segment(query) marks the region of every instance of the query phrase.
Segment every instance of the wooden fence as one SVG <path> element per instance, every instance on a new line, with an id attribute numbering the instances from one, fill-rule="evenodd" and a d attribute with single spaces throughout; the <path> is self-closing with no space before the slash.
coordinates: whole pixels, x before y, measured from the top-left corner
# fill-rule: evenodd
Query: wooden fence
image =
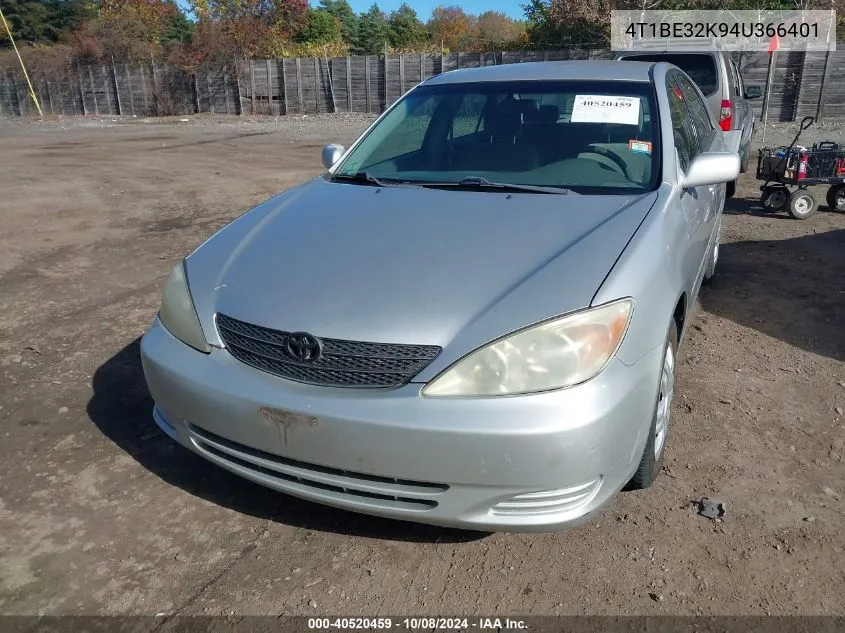
<path id="1" fill-rule="evenodd" d="M 175 68 L 153 62 L 142 64 L 112 64 L 104 66 L 70 66 L 52 73 L 32 72 L 33 85 L 46 115 L 130 115 L 147 117 L 201 113 L 273 115 L 344 112 L 380 113 L 413 86 L 427 78 L 453 69 L 523 62 L 574 59 L 611 59 L 610 50 L 575 50 L 366 56 L 233 61 L 227 66 L 189 74 Z M 845 119 L 845 49 L 832 52 L 779 52 L 776 56 L 769 107 L 769 121 L 790 121 L 809 115 L 827 119 Z M 22 75 L 15 70 L 0 71 L 0 116 L 38 116 Z M 736 56 L 746 84 L 765 86 L 768 74 L 767 53 L 743 53 Z M 762 99 L 753 102 L 758 117 L 761 113 Z"/>

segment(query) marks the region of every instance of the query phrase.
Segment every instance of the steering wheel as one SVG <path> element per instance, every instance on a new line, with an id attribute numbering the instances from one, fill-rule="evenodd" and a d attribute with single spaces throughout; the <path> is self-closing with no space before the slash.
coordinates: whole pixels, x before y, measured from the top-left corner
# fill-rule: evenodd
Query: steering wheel
<path id="1" fill-rule="evenodd" d="M 628 171 L 628 166 L 621 157 L 604 147 L 594 145 L 590 145 L 585 153 L 593 153 L 598 154 L 607 158 L 614 162 L 620 169 L 622 173 L 628 181 L 633 181 Z"/>

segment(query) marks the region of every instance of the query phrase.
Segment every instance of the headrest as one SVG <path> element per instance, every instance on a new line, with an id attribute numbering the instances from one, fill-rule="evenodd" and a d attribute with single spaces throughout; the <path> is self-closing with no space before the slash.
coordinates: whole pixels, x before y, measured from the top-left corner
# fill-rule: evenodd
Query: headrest
<path id="1" fill-rule="evenodd" d="M 538 109 L 538 105 L 536 99 L 520 99 L 518 102 L 518 107 L 522 115 L 523 122 L 535 121 L 537 119 Z"/>
<path id="2" fill-rule="evenodd" d="M 558 107 L 554 105 L 541 105 L 538 111 L 537 120 L 542 123 L 555 123 L 558 121 L 560 112 Z"/>
<path id="3" fill-rule="evenodd" d="M 487 128 L 491 135 L 494 141 L 505 142 L 513 142 L 514 138 L 519 134 L 521 126 L 521 112 L 517 101 L 509 97 L 506 99 L 488 114 L 487 121 Z"/>

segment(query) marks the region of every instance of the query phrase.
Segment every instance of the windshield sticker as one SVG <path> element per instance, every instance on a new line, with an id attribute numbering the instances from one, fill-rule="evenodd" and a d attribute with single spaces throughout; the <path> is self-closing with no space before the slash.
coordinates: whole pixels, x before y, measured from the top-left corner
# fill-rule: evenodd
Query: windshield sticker
<path id="1" fill-rule="evenodd" d="M 628 125 L 638 125 L 640 112 L 640 97 L 633 97 L 598 95 L 576 95 L 570 122 L 599 123 L 612 123 Z"/>
<path id="2" fill-rule="evenodd" d="M 628 147 L 632 152 L 650 155 L 652 152 L 652 143 L 645 141 L 631 139 L 628 143 Z"/>

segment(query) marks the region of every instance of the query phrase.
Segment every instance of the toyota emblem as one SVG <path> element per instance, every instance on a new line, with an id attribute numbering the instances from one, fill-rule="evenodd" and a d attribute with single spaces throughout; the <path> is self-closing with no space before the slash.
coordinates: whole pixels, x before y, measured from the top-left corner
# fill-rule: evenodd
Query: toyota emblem
<path id="1" fill-rule="evenodd" d="M 311 334 L 303 332 L 298 332 L 288 335 L 285 345 L 285 352 L 293 359 L 302 362 L 312 362 L 317 360 L 322 354 L 322 344 L 320 340 Z"/>

